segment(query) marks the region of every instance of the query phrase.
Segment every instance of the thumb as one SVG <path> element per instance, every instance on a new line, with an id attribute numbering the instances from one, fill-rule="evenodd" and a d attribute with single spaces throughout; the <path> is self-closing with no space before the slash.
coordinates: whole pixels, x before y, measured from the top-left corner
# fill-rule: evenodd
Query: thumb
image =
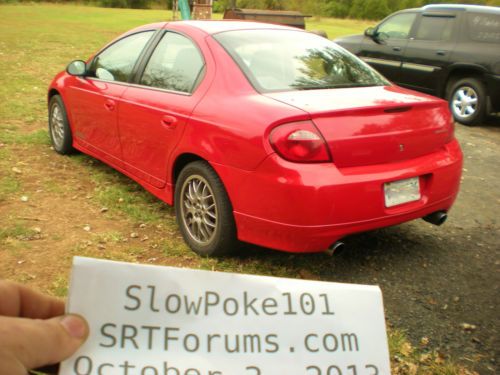
<path id="1" fill-rule="evenodd" d="M 46 320 L 39 320 L 20 318 L 2 317 L 0 324 L 0 349 L 10 354 L 11 358 L 16 359 L 18 363 L 27 369 L 32 369 L 38 367 L 57 363 L 69 357 L 80 347 L 87 337 L 89 330 L 86 321 L 80 316 L 71 314 Z"/>

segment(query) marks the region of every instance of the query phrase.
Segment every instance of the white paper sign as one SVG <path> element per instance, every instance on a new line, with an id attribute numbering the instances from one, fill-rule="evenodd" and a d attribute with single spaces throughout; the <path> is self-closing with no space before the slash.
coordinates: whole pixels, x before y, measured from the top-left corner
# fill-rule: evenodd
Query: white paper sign
<path id="1" fill-rule="evenodd" d="M 379 287 L 256 276 L 124 263 L 77 257 L 74 261 L 68 307 L 69 312 L 81 314 L 89 321 L 91 333 L 89 339 L 79 351 L 61 365 L 60 374 L 67 375 L 299 375 L 362 375 L 391 374 L 381 291 Z"/>

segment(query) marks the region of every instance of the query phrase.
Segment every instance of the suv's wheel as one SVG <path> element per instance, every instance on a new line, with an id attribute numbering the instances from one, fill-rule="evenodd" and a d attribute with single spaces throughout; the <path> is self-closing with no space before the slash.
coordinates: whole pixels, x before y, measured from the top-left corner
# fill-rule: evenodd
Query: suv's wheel
<path id="1" fill-rule="evenodd" d="M 49 104 L 49 133 L 52 145 L 55 151 L 61 154 L 68 154 L 74 152 L 74 149 L 72 145 L 72 135 L 67 116 L 66 110 L 62 99 L 58 94 L 51 97 Z"/>
<path id="2" fill-rule="evenodd" d="M 198 254 L 204 256 L 221 256 L 234 251 L 237 243 L 236 236 L 236 228 L 231 205 L 225 189 L 219 177 L 206 161 L 196 161 L 184 166 L 177 180 L 175 191 L 175 206 L 178 225 L 185 241 Z"/>
<path id="3" fill-rule="evenodd" d="M 476 78 L 463 78 L 451 83 L 448 90 L 448 100 L 450 107 L 450 109 L 456 121 L 466 125 L 475 125 L 483 121 L 486 113 L 487 102 L 486 102 L 487 98 L 484 85 L 481 81 Z"/>

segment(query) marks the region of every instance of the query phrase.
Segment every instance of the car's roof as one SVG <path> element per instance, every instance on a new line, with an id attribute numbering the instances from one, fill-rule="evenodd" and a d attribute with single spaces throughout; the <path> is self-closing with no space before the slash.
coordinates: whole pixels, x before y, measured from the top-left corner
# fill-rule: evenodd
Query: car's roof
<path id="1" fill-rule="evenodd" d="M 139 31 L 150 30 L 160 29 L 164 28 L 167 24 L 167 22 L 160 22 L 156 23 L 152 23 L 139 26 L 132 29 L 126 32 L 126 34 L 130 34 L 135 33 Z"/>
<path id="2" fill-rule="evenodd" d="M 189 21 L 179 21 L 169 22 L 169 25 L 175 24 L 181 26 L 191 27 L 199 29 L 209 34 L 213 34 L 226 31 L 244 30 L 253 29 L 262 29 L 293 30 L 298 31 L 299 29 L 282 25 L 250 21 L 236 20 L 193 20 Z"/>
<path id="3" fill-rule="evenodd" d="M 431 4 L 423 7 L 422 6 L 422 10 L 427 11 L 471 11 L 485 13 L 491 13 L 500 14 L 500 8 L 491 6 L 472 5 L 464 4 Z"/>

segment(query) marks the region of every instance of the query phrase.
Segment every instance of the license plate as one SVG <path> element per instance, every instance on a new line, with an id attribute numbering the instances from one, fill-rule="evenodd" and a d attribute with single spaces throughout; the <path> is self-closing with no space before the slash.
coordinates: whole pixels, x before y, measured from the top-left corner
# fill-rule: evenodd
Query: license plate
<path id="1" fill-rule="evenodd" d="M 419 177 L 414 177 L 416 178 L 411 178 L 392 182 L 384 184 L 385 204 L 386 207 L 390 207 L 398 205 L 405 203 L 419 200 L 421 198 L 419 182 Z"/>

